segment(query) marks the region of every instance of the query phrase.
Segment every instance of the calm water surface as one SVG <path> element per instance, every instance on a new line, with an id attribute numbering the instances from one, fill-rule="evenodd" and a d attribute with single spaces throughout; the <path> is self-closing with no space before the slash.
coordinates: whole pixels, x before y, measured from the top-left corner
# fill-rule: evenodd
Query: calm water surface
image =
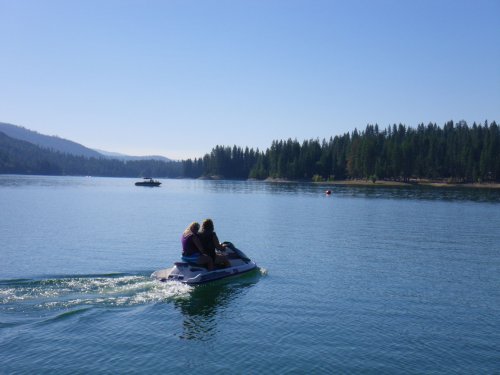
<path id="1" fill-rule="evenodd" d="M 333 196 L 324 196 L 325 185 L 219 181 L 164 180 L 161 188 L 136 188 L 131 179 L 21 176 L 0 176 L 0 373 L 151 373 L 256 374 L 353 373 L 441 374 L 446 373 L 483 374 L 500 373 L 500 191 L 491 190 L 413 188 L 333 187 Z M 180 233 L 192 221 L 209 217 L 213 218 L 220 240 L 230 240 L 255 260 L 261 269 L 251 274 L 198 287 L 150 280 L 151 271 L 168 266 L 179 258 Z"/>

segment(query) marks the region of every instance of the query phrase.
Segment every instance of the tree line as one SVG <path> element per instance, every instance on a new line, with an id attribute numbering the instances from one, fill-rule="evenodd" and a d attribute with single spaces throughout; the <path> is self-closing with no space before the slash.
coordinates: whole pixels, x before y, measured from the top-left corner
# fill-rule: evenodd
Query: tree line
<path id="1" fill-rule="evenodd" d="M 7 174 L 61 175 L 116 177 L 144 177 L 148 176 L 177 177 L 181 176 L 183 168 L 181 162 L 165 162 L 157 160 L 141 160 L 127 161 L 112 159 L 77 156 L 39 147 L 31 143 L 11 138 L 0 132 L 0 173 Z"/>
<path id="2" fill-rule="evenodd" d="M 305 140 L 301 143 L 296 140 L 275 140 L 267 150 L 263 151 L 237 147 L 217 146 L 209 153 L 202 158 L 183 161 L 184 174 L 188 177 L 215 176 L 232 179 L 250 178 L 259 179 L 273 178 L 278 179 L 325 181 L 330 180 L 359 179 L 385 179 L 407 181 L 411 179 L 445 179 L 457 182 L 500 182 L 500 130 L 496 122 L 470 125 L 463 121 L 456 123 L 449 121 L 442 128 L 432 123 L 412 128 L 401 124 L 390 126 L 382 130 L 376 125 L 368 125 L 363 132 L 356 129 L 352 132 L 322 140 L 317 139 Z"/>
<path id="3" fill-rule="evenodd" d="M 470 125 L 463 121 L 456 123 L 449 121 L 442 128 L 432 123 L 412 128 L 401 124 L 390 126 L 382 130 L 376 125 L 368 125 L 362 132 L 356 129 L 352 132 L 322 140 L 317 139 L 305 140 L 300 143 L 296 140 L 275 140 L 267 150 L 216 145 L 212 151 L 201 158 L 167 162 L 156 160 L 125 161 L 113 159 L 81 157 L 41 148 L 31 143 L 11 138 L 0 132 L 0 173 L 20 174 L 81 175 L 119 177 L 154 177 L 183 178 L 216 177 L 230 179 L 281 179 L 315 181 L 354 179 L 386 179 L 408 181 L 412 179 L 445 179 L 457 182 L 500 182 L 500 130 L 496 122 Z"/>

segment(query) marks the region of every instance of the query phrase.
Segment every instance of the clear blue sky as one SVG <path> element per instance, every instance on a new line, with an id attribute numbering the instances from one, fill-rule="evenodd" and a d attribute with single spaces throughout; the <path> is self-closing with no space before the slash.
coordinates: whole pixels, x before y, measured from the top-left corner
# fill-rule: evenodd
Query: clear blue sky
<path id="1" fill-rule="evenodd" d="M 20 125 L 44 134 L 61 136 L 94 148 L 137 155 L 158 154 L 173 158 L 201 157 L 217 144 L 267 149 L 274 139 L 294 139 L 327 138 L 377 123 L 383 128 L 396 122 L 412 126 L 432 122 L 442 125 L 448 120 L 473 122 L 500 121 L 500 0 L 373 0 L 359 1 L 231 0 L 225 1 L 155 0 L 0 0 L 0 121 Z"/>

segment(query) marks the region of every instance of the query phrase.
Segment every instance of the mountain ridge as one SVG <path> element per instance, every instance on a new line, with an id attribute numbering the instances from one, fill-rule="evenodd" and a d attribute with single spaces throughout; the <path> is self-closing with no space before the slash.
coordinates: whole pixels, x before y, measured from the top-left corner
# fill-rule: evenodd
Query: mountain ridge
<path id="1" fill-rule="evenodd" d="M 26 128 L 21 126 L 0 122 L 0 131 L 2 132 L 11 138 L 28 142 L 36 145 L 40 147 L 73 155 L 79 156 L 99 158 L 103 157 L 100 153 L 73 141 L 68 140 L 55 136 L 48 136 Z"/>
<path id="2" fill-rule="evenodd" d="M 132 156 L 124 154 L 89 148 L 77 142 L 56 136 L 51 136 L 39 133 L 36 131 L 28 129 L 24 127 L 8 123 L 0 122 L 0 131 L 11 138 L 25 141 L 40 147 L 59 152 L 77 156 L 83 156 L 89 158 L 97 158 L 114 159 L 128 161 L 151 160 L 157 160 L 167 162 L 173 161 L 166 157 L 157 155 L 145 156 Z"/>
<path id="3" fill-rule="evenodd" d="M 92 149 L 107 158 L 122 160 L 157 160 L 167 162 L 172 161 L 172 159 L 159 155 L 136 156 L 128 155 L 116 152 L 112 152 L 98 149 Z"/>
<path id="4" fill-rule="evenodd" d="M 47 175 L 93 176 L 112 177 L 144 177 L 149 176 L 174 178 L 182 176 L 182 163 L 173 161 L 167 162 L 156 160 L 133 160 L 129 161 L 106 158 L 89 158 L 65 153 L 42 147 L 24 140 L 12 138 L 0 131 L 0 174 Z"/>

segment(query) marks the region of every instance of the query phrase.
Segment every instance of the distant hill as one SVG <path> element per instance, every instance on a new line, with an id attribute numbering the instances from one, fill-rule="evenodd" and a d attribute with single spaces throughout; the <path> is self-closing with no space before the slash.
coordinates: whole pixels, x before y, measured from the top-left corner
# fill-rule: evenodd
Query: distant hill
<path id="1" fill-rule="evenodd" d="M 64 153 L 71 154 L 71 155 L 97 158 L 101 158 L 104 156 L 96 151 L 75 142 L 54 136 L 47 136 L 20 126 L 0 122 L 0 131 L 12 138 L 28 142 L 43 148 Z"/>
<path id="2" fill-rule="evenodd" d="M 146 160 L 126 161 L 101 157 L 97 158 L 89 158 L 56 151 L 38 146 L 33 143 L 13 138 L 0 131 L 0 174 L 19 174 L 52 175 L 93 176 L 124 177 L 144 177 L 148 176 L 161 177 L 183 177 L 183 162 L 165 162 L 157 160 Z"/>
<path id="3" fill-rule="evenodd" d="M 25 174 L 60 174 L 60 169 L 46 156 L 55 153 L 39 147 L 29 142 L 9 137 L 4 133 L 0 131 L 0 173 Z"/>
<path id="4" fill-rule="evenodd" d="M 163 156 L 156 155 L 144 156 L 132 156 L 114 152 L 110 152 L 102 150 L 96 149 L 93 150 L 108 158 L 128 161 L 133 160 L 155 160 L 167 162 L 171 161 L 172 160 Z"/>
<path id="5" fill-rule="evenodd" d="M 78 143 L 55 136 L 47 136 L 20 126 L 0 122 L 0 131 L 11 138 L 28 142 L 43 148 L 76 156 L 83 156 L 89 158 L 98 158 L 115 159 L 125 161 L 155 160 L 159 161 L 168 162 L 172 160 L 162 156 L 153 155 L 151 156 L 131 156 L 123 154 L 88 148 Z"/>

